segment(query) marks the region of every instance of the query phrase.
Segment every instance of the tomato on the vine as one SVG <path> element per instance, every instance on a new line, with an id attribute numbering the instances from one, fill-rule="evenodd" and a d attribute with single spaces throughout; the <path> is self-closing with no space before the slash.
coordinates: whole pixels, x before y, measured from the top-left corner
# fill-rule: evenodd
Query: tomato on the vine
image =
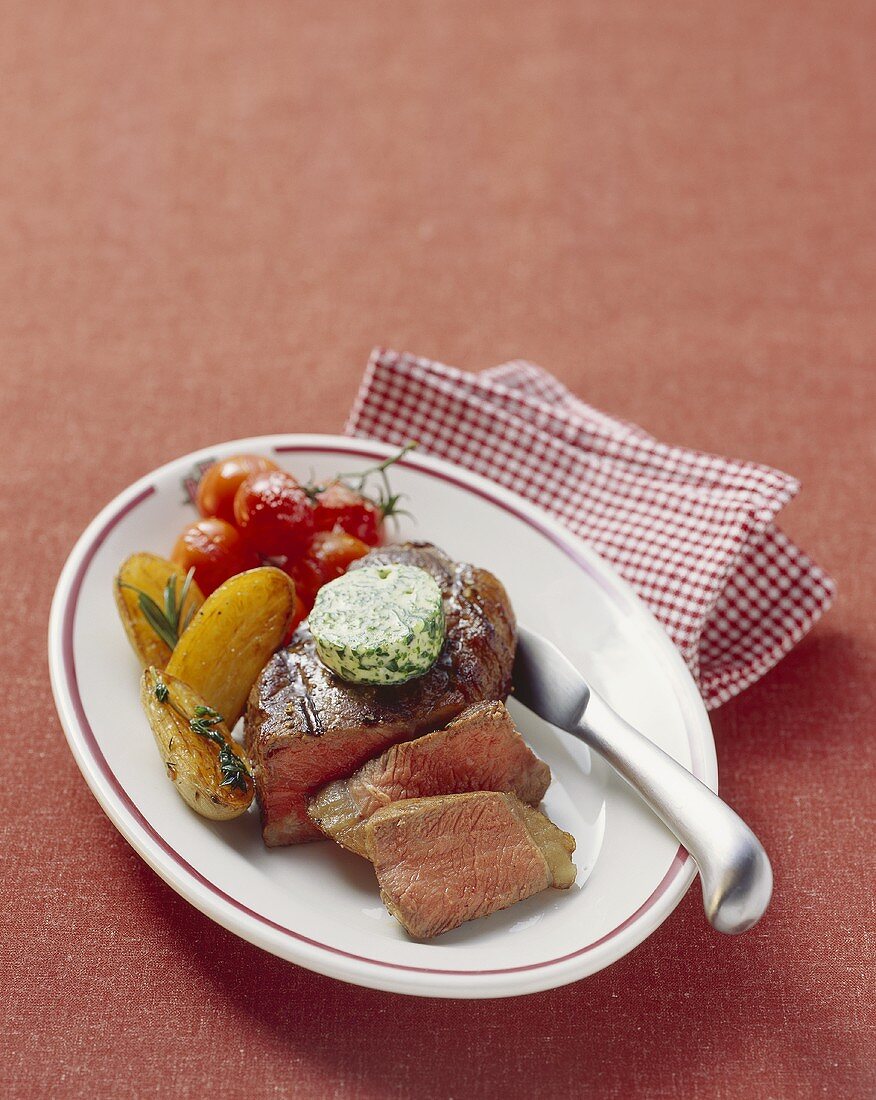
<path id="1" fill-rule="evenodd" d="M 309 613 L 318 591 L 321 587 L 344 574 L 351 563 L 367 554 L 370 548 L 362 541 L 342 531 L 317 532 L 303 557 L 285 563 L 284 569 L 295 580 L 296 590 Z"/>
<path id="2" fill-rule="evenodd" d="M 185 571 L 194 568 L 194 578 L 206 597 L 233 575 L 259 566 L 259 556 L 244 540 L 236 529 L 228 523 L 218 517 L 205 517 L 193 523 L 180 534 L 171 554 L 171 559 Z"/>
<path id="3" fill-rule="evenodd" d="M 383 517 L 380 510 L 374 503 L 340 481 L 334 481 L 317 493 L 314 503 L 314 520 L 317 531 L 331 531 L 339 529 L 370 546 L 376 546 L 381 542 Z"/>
<path id="4" fill-rule="evenodd" d="M 298 557 L 304 552 L 314 531 L 314 508 L 307 494 L 292 475 L 282 470 L 252 473 L 240 484 L 234 499 L 234 515 L 236 524 L 249 543 L 264 555 Z"/>
<path id="5" fill-rule="evenodd" d="M 320 532 L 314 536 L 307 555 L 314 561 L 321 580 L 321 585 L 335 579 L 345 573 L 352 562 L 366 555 L 371 547 L 363 540 L 344 531 L 338 531 Z"/>
<path id="6" fill-rule="evenodd" d="M 198 483 L 196 502 L 199 513 L 205 517 L 217 516 L 229 523 L 234 523 L 234 498 L 238 488 L 249 475 L 280 469 L 271 459 L 259 455 L 241 454 L 217 461 L 206 470 Z"/>
<path id="7" fill-rule="evenodd" d="M 315 563 L 307 556 L 294 559 L 288 559 L 282 567 L 295 583 L 296 593 L 305 610 L 305 616 L 311 610 L 320 584 L 320 579 Z"/>
<path id="8" fill-rule="evenodd" d="M 295 602 L 293 616 L 282 643 L 283 646 L 288 646 L 291 642 L 296 630 L 303 620 L 307 617 L 309 610 L 299 594 L 296 586 Z"/>

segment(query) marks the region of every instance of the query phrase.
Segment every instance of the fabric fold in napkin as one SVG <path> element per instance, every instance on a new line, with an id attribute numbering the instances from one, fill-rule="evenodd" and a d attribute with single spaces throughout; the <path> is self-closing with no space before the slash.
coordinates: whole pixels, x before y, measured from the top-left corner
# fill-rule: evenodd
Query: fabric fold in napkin
<path id="1" fill-rule="evenodd" d="M 681 652 L 697 682 L 707 706 L 715 708 L 760 678 L 797 643 L 831 604 L 834 582 L 774 525 L 777 513 L 799 489 L 794 478 L 771 468 L 663 444 L 634 425 L 609 416 L 579 400 L 547 372 L 530 363 L 518 360 L 475 374 L 409 355 L 377 348 L 372 355 L 346 427 L 347 434 L 401 446 L 415 439 L 425 453 L 446 459 L 508 487 L 550 514 L 612 564 L 649 606 Z"/>

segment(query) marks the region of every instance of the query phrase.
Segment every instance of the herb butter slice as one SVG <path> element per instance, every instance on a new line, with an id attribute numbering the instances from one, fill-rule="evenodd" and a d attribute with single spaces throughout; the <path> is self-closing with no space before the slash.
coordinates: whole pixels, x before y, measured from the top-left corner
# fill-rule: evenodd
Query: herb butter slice
<path id="1" fill-rule="evenodd" d="M 344 680 L 355 683 L 381 685 L 399 684 L 425 674 L 436 660 L 443 646 L 445 627 L 441 591 L 431 575 L 418 567 L 402 564 L 363 566 L 321 587 L 308 620 L 318 654 L 324 663 Z"/>

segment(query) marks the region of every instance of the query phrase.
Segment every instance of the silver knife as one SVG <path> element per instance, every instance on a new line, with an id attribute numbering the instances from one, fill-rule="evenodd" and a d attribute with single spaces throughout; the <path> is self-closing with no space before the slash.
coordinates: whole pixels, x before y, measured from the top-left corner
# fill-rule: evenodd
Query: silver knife
<path id="1" fill-rule="evenodd" d="M 513 678 L 514 698 L 547 722 L 577 737 L 604 758 L 625 779 L 680 841 L 699 866 L 705 912 L 713 928 L 732 935 L 752 927 L 766 911 L 772 892 L 772 872 L 769 859 L 753 832 L 724 801 L 618 714 L 593 689 L 557 647 L 538 634 L 520 626 Z"/>

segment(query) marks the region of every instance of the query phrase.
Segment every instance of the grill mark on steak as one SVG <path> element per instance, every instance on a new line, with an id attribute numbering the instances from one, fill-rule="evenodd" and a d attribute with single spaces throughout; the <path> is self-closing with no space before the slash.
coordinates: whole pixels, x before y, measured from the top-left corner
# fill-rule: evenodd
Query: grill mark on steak
<path id="1" fill-rule="evenodd" d="M 410 543 L 376 549 L 351 567 L 400 563 L 418 566 L 431 574 L 442 590 L 446 624 L 445 644 L 435 665 L 423 676 L 401 685 L 382 687 L 346 683 L 321 664 L 306 626 L 298 630 L 289 648 L 273 655 L 254 686 L 246 713 L 245 740 L 254 771 L 265 841 L 270 847 L 316 839 L 321 835 L 307 816 L 307 799 L 326 783 L 348 776 L 367 760 L 393 744 L 441 728 L 470 704 L 486 700 L 503 700 L 510 690 L 516 635 L 514 613 L 502 584 L 489 572 L 464 563 L 455 563 L 432 545 Z"/>
<path id="2" fill-rule="evenodd" d="M 299 715 L 304 728 L 303 732 L 316 736 L 323 735 L 325 728 L 314 701 L 310 686 L 307 680 L 305 669 L 301 664 L 290 665 L 290 683 L 293 693 L 293 699 L 287 703 L 287 715 L 294 711 Z"/>

